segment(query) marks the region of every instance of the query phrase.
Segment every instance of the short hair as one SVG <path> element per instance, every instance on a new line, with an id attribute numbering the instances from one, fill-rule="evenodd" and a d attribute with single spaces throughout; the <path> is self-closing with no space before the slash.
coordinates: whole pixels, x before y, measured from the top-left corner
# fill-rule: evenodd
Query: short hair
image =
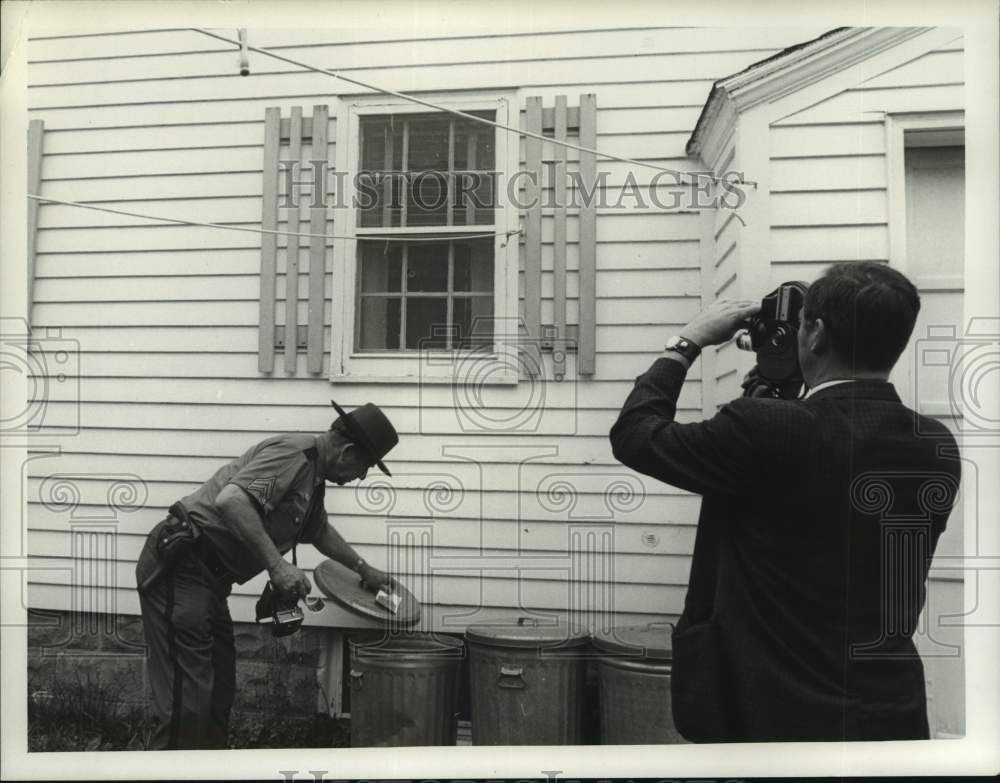
<path id="1" fill-rule="evenodd" d="M 354 440 L 349 433 L 342 419 L 338 418 L 331 423 L 328 431 L 333 434 L 335 447 L 346 444 L 355 444 Z"/>
<path id="2" fill-rule="evenodd" d="M 903 274 L 883 263 L 866 261 L 841 263 L 830 268 L 807 289 L 804 302 L 804 318 L 810 322 L 822 317 L 834 353 L 853 368 L 874 371 L 886 371 L 892 368 L 907 345 L 920 309 L 920 299 L 916 287 Z"/>

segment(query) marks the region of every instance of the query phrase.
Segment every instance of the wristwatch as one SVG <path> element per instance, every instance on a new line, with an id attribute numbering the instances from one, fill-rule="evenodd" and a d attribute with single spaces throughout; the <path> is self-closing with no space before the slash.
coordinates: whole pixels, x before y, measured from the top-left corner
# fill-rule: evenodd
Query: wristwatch
<path id="1" fill-rule="evenodd" d="M 681 336 L 673 336 L 667 342 L 665 346 L 665 351 L 671 351 L 676 353 L 683 357 L 688 361 L 689 365 L 697 358 L 701 351 L 701 348 L 693 342 Z"/>

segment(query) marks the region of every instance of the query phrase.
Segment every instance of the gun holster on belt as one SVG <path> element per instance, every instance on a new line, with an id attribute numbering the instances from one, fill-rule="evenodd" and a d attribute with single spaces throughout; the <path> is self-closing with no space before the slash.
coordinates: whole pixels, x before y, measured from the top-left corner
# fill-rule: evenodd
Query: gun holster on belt
<path id="1" fill-rule="evenodd" d="M 189 519 L 185 509 L 180 503 L 175 503 L 168 510 L 169 516 L 160 522 L 155 529 L 155 550 L 157 565 L 138 586 L 140 591 L 145 591 L 164 573 L 168 571 L 185 558 L 196 555 L 195 549 L 203 535 L 197 526 Z"/>

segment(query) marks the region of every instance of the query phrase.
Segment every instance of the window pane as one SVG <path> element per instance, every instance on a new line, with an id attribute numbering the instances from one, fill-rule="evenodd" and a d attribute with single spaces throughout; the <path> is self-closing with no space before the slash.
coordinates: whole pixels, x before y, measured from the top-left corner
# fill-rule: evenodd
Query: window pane
<path id="1" fill-rule="evenodd" d="M 494 288 L 493 241 L 488 239 L 455 242 L 454 275 L 453 291 L 492 293 Z"/>
<path id="2" fill-rule="evenodd" d="M 384 169 L 386 146 L 387 142 L 391 142 L 388 119 L 380 116 L 378 117 L 364 117 L 360 119 L 361 135 L 361 159 L 360 168 L 364 170 L 372 170 L 379 171 Z"/>
<path id="3" fill-rule="evenodd" d="M 401 276 L 402 252 L 401 243 L 395 242 L 390 243 L 382 242 L 361 242 L 361 288 L 363 292 L 399 292 L 401 288 Z"/>
<path id="4" fill-rule="evenodd" d="M 362 227 L 369 228 L 399 225 L 401 210 L 399 204 L 399 187 L 397 179 L 380 171 L 369 171 L 363 170 L 358 173 L 356 188 L 356 202 L 358 213 L 358 224 Z"/>
<path id="5" fill-rule="evenodd" d="M 360 333 L 358 342 L 359 350 L 394 350 L 400 348 L 400 326 L 401 300 L 397 298 L 363 297 L 361 301 Z"/>
<path id="6" fill-rule="evenodd" d="M 482 171 L 492 171 L 495 167 L 495 157 L 494 144 L 495 132 L 493 128 L 482 124 L 457 118 L 456 125 L 455 163 L 457 169 L 466 169 Z M 496 112 L 469 112 L 470 114 L 494 121 Z"/>
<path id="7" fill-rule="evenodd" d="M 491 348 L 493 343 L 494 307 L 493 298 L 486 296 L 456 297 L 453 303 L 454 329 L 454 338 L 453 347 L 467 349 Z"/>
<path id="8" fill-rule="evenodd" d="M 406 334 L 406 347 L 410 349 L 438 350 L 447 348 L 447 298 L 407 298 Z"/>
<path id="9" fill-rule="evenodd" d="M 407 279 L 407 292 L 446 292 L 448 277 L 448 252 L 446 244 L 426 243 L 413 243 L 408 246 Z"/>
<path id="10" fill-rule="evenodd" d="M 406 213 L 406 226 L 433 226 L 446 225 L 447 219 L 446 213 L 448 201 L 448 174 L 446 166 L 443 170 L 408 171 L 405 182 L 407 214 Z"/>
<path id="11" fill-rule="evenodd" d="M 448 194 L 450 181 L 453 200 L 450 206 L 452 223 L 456 225 L 490 225 L 494 222 L 495 170 L 494 129 L 476 122 L 442 113 L 425 114 L 367 115 L 360 120 L 361 144 L 359 170 L 366 173 L 358 183 L 358 221 L 362 227 L 403 226 L 403 203 L 406 207 L 405 225 L 418 226 L 447 225 L 449 211 Z M 493 120 L 496 112 L 486 111 L 471 114 Z M 449 140 L 454 137 L 454 144 L 449 150 Z M 405 136 L 406 160 L 403 159 Z"/>
<path id="12" fill-rule="evenodd" d="M 451 116 L 443 113 L 433 115 L 412 115 L 405 118 L 409 128 L 408 171 L 448 171 L 448 145 Z"/>

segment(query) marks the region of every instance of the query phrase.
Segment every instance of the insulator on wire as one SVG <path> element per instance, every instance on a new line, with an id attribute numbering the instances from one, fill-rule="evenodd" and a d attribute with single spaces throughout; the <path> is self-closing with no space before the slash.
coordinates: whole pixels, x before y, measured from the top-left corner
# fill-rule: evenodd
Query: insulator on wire
<path id="1" fill-rule="evenodd" d="M 240 44 L 240 76 L 246 76 L 250 75 L 250 71 L 248 55 L 247 40 L 247 36 L 246 29 L 241 28 L 237 31 Z"/>

